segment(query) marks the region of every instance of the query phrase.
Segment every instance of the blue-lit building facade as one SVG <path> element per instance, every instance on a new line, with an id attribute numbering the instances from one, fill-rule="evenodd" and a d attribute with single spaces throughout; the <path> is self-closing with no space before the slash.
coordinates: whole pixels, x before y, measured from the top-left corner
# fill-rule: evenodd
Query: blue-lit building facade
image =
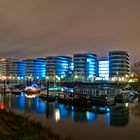
<path id="1" fill-rule="evenodd" d="M 37 58 L 35 59 L 27 59 L 23 61 L 25 61 L 26 69 L 26 74 L 25 72 L 26 76 L 25 77 L 27 78 L 25 79 L 40 80 L 46 80 L 46 59 L 44 58 Z"/>
<path id="2" fill-rule="evenodd" d="M 109 60 L 99 60 L 98 63 L 98 77 L 103 79 L 107 79 L 105 80 L 109 79 Z"/>
<path id="3" fill-rule="evenodd" d="M 72 57 L 64 56 L 49 56 L 51 57 L 47 57 L 46 60 L 46 74 L 47 78 L 51 81 L 64 79 L 70 77 L 72 73 L 73 69 Z"/>
<path id="4" fill-rule="evenodd" d="M 74 76 L 74 80 L 77 81 L 93 81 L 95 78 L 97 74 L 97 58 L 96 54 L 85 53 L 83 54 L 74 54 L 73 60 L 74 66 L 74 73 L 73 71 Z"/>
<path id="5" fill-rule="evenodd" d="M 6 79 L 20 80 L 24 80 L 25 76 L 25 62 L 21 60 L 17 59 L 9 58 L 4 58 L 6 59 L 1 59 L 0 62 L 0 76 L 3 77 L 8 78 Z"/>
<path id="6" fill-rule="evenodd" d="M 14 69 L 15 72 L 14 71 L 13 74 L 14 76 L 14 72 L 16 75 L 15 71 L 16 72 L 17 71 L 17 79 L 23 81 L 21 80 L 25 80 L 25 75 L 26 69 L 25 62 L 22 60 L 18 60 L 20 61 L 14 62 L 15 67 L 16 66 L 18 66 L 14 68 L 15 70 Z M 13 66 L 12 65 L 12 67 L 13 67 Z"/>
<path id="7" fill-rule="evenodd" d="M 6 77 L 15 80 L 25 80 L 29 79 L 34 80 L 44 80 L 48 79 L 51 81 L 58 81 L 62 80 L 67 81 L 80 81 L 93 82 L 97 80 L 103 80 L 105 79 L 112 80 L 126 81 L 124 80 L 129 78 L 123 78 L 125 77 L 129 77 L 130 75 L 130 63 L 129 54 L 125 51 L 110 51 L 108 54 L 107 59 L 99 60 L 98 61 L 97 56 L 96 54 L 88 53 L 82 53 L 74 54 L 73 57 L 65 56 L 49 56 L 45 58 L 38 58 L 22 60 L 10 58 L 0 59 L 0 77 Z M 119 77 L 115 79 L 114 78 L 114 77 Z"/>

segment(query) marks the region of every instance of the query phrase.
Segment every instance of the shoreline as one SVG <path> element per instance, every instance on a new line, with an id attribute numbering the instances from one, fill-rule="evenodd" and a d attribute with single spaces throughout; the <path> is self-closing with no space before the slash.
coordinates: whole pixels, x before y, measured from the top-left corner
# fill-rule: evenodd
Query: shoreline
<path id="1" fill-rule="evenodd" d="M 14 139 L 21 140 L 71 140 L 71 137 L 66 137 L 62 135 L 56 134 L 49 128 L 44 126 L 40 124 L 42 123 L 36 122 L 34 121 L 29 119 L 28 117 L 24 117 L 20 115 L 18 115 L 12 112 L 7 112 L 3 110 L 0 110 L 0 139 L 3 140 L 16 140 Z"/>

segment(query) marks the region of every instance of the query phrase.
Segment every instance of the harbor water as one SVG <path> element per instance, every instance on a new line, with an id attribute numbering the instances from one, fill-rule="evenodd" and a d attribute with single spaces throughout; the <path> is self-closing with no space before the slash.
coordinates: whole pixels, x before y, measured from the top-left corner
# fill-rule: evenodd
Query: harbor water
<path id="1" fill-rule="evenodd" d="M 5 109 L 8 111 L 12 111 L 18 114 L 20 114 L 24 116 L 28 116 L 31 119 L 39 122 L 46 126 L 50 127 L 55 133 L 58 133 L 63 135 L 70 136 L 75 140 L 79 140 L 112 139 L 116 140 L 125 139 L 129 140 L 135 139 L 139 139 L 140 121 L 140 103 L 122 103 L 114 105 L 110 107 L 93 106 L 87 107 L 83 107 L 70 105 L 66 104 L 58 103 L 58 101 L 54 102 L 49 102 L 49 103 L 41 100 L 36 94 L 34 95 L 29 96 L 24 93 L 18 94 L 20 95 L 15 95 L 10 93 L 6 93 L 4 99 L 4 94 L 0 94 L 0 107 L 1 109 Z"/>

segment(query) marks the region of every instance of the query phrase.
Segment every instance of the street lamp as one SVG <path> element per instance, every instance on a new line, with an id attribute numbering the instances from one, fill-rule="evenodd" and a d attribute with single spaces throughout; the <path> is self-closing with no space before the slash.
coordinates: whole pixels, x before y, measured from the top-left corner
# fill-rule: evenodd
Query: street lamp
<path id="1" fill-rule="evenodd" d="M 31 76 L 27 77 L 29 78 L 29 83 L 31 87 Z"/>
<path id="2" fill-rule="evenodd" d="M 50 77 L 46 76 L 47 88 L 47 99 L 48 101 L 49 91 L 49 78 Z"/>
<path id="3" fill-rule="evenodd" d="M 126 74 L 125 77 L 125 81 L 128 82 L 129 80 L 129 75 Z"/>
<path id="4" fill-rule="evenodd" d="M 78 75 L 75 75 L 74 77 L 74 81 L 78 79 Z"/>
<path id="5" fill-rule="evenodd" d="M 6 87 L 6 76 L 2 76 L 1 78 L 0 76 L 0 80 L 2 80 L 3 84 L 3 88 L 4 100 L 4 105 L 5 103 L 5 99 Z"/>

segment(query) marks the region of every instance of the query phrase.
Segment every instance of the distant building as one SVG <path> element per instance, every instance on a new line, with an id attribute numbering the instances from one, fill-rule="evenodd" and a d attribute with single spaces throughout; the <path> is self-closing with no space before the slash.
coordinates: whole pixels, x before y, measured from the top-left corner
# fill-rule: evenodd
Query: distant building
<path id="1" fill-rule="evenodd" d="M 1 59 L 0 62 L 0 76 L 3 76 L 7 78 L 20 80 L 24 80 L 25 76 L 25 65 L 24 61 L 17 59 L 9 58 L 5 58 L 7 59 Z"/>
<path id="2" fill-rule="evenodd" d="M 130 61 L 129 54 L 125 51 L 110 51 L 107 59 L 99 60 L 97 60 L 97 56 L 96 54 L 88 53 L 81 53 L 75 54 L 74 53 L 73 58 L 68 56 L 49 56 L 45 58 L 40 58 L 28 59 L 22 60 L 9 58 L 3 59 L 0 60 L 0 78 L 4 77 L 13 79 L 18 80 L 25 80 L 29 79 L 36 80 L 44 80 L 48 79 L 51 81 L 61 81 L 59 80 L 68 81 L 76 81 L 91 82 L 110 79 L 112 81 L 118 81 L 122 82 L 124 81 L 128 81 L 130 76 Z M 140 62 L 133 64 L 133 68 L 132 70 L 135 75 L 140 75 Z"/>
<path id="3" fill-rule="evenodd" d="M 26 67 L 26 79 L 27 79 L 38 80 L 36 79 L 41 80 L 46 80 L 46 62 L 45 58 L 37 58 L 33 59 L 28 59 L 24 60 Z"/>
<path id="4" fill-rule="evenodd" d="M 109 54 L 109 63 L 110 73 L 110 77 L 118 76 L 122 77 L 123 76 L 129 75 L 130 73 L 130 65 L 129 54 L 125 51 L 110 51 Z"/>
<path id="5" fill-rule="evenodd" d="M 82 54 L 74 54 L 74 61 L 73 59 L 74 65 L 74 80 L 79 81 L 93 81 L 97 74 L 97 58 L 96 54 L 84 53 L 85 54 L 80 53 Z"/>
<path id="6" fill-rule="evenodd" d="M 108 79 L 109 77 L 109 60 L 99 60 L 98 63 L 98 77 Z"/>
<path id="7" fill-rule="evenodd" d="M 18 74 L 17 75 L 18 76 L 18 80 L 25 80 L 25 72 L 26 72 L 25 62 L 23 60 L 19 60 L 18 62 L 15 62 L 13 64 L 15 64 L 13 65 L 13 69 L 15 67 L 15 72 L 16 72 L 16 67 L 17 67 L 18 70 L 17 70 Z M 13 75 L 14 75 L 14 72 L 13 72 Z M 14 65 L 16 65 L 14 66 Z M 15 67 L 15 66 L 17 66 Z M 11 75 L 12 75 L 12 74 Z"/>
<path id="8" fill-rule="evenodd" d="M 50 56 L 46 58 L 46 74 L 47 78 L 51 81 L 58 80 L 69 77 L 72 73 L 73 66 L 71 65 L 73 65 L 72 62 L 72 58 L 67 56 Z"/>

